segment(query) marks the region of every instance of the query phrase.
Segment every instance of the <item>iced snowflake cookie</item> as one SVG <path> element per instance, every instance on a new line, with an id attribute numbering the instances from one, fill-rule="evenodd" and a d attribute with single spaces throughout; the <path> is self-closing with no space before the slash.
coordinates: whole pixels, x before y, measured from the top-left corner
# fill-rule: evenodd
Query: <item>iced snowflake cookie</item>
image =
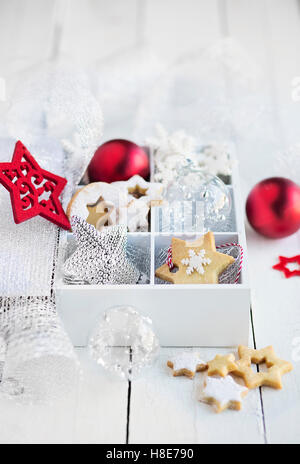
<path id="1" fill-rule="evenodd" d="M 119 211 L 127 207 L 128 199 L 128 195 L 126 190 L 103 182 L 95 182 L 87 185 L 77 191 L 70 201 L 66 212 L 68 217 L 77 216 L 83 219 L 100 230 L 107 225 L 114 225 L 120 223 L 122 223 L 119 216 Z"/>
<path id="2" fill-rule="evenodd" d="M 133 199 L 139 200 L 146 203 L 149 207 L 154 206 L 161 204 L 162 200 L 162 193 L 163 187 L 161 183 L 152 182 L 148 182 L 139 175 L 135 175 L 126 181 L 118 182 L 114 182 L 112 185 L 126 189 L 130 198 Z"/>
<path id="3" fill-rule="evenodd" d="M 231 409 L 240 410 L 242 406 L 242 398 L 248 394 L 248 388 L 242 386 L 235 382 L 231 376 L 228 376 L 223 378 L 217 377 L 207 377 L 204 383 L 204 386 L 200 401 L 208 403 L 213 405 L 217 413 L 224 411 L 226 409 Z"/>
<path id="4" fill-rule="evenodd" d="M 216 355 L 214 359 L 213 360 L 208 362 L 208 376 L 218 375 L 222 377 L 226 376 L 231 372 L 235 371 L 237 369 L 237 365 L 235 362 L 235 358 L 234 354 L 230 354 L 226 355 Z"/>
<path id="5" fill-rule="evenodd" d="M 264 385 L 278 389 L 282 389 L 282 382 L 281 378 L 283 374 L 290 372 L 293 368 L 292 364 L 277 357 L 272 346 L 267 347 L 259 350 L 251 349 L 240 344 L 238 351 L 240 359 L 236 363 L 237 367 L 233 372 L 234 375 L 242 377 L 247 387 L 250 389 L 256 388 Z M 254 372 L 251 366 L 251 363 L 258 364 L 265 363 L 268 368 L 266 372 Z"/>
<path id="6" fill-rule="evenodd" d="M 155 276 L 161 279 L 176 284 L 199 284 L 218 283 L 218 277 L 225 269 L 235 261 L 233 257 L 216 251 L 215 240 L 213 232 L 209 232 L 200 238 L 192 242 L 190 242 L 173 237 L 172 240 L 172 261 L 175 267 L 178 267 L 177 272 L 172 272 L 167 264 L 162 265 L 160 268 L 156 269 Z"/>
<path id="7" fill-rule="evenodd" d="M 188 352 L 184 352 L 167 361 L 167 366 L 173 369 L 173 376 L 186 376 L 190 378 L 193 378 L 196 372 L 203 371 L 207 369 L 207 364 L 201 360 L 199 353 Z"/>
<path id="8" fill-rule="evenodd" d="M 232 174 L 233 162 L 229 154 L 229 148 L 224 144 L 214 143 L 204 147 L 200 154 L 200 158 L 199 163 L 203 170 L 213 175 L 225 175 L 227 176 Z"/>

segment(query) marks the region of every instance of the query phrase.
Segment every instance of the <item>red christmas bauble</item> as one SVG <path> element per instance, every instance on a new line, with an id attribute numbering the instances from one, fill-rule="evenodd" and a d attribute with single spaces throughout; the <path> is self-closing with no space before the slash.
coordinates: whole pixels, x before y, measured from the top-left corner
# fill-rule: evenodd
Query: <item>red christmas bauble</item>
<path id="1" fill-rule="evenodd" d="M 148 177 L 150 172 L 149 159 L 145 150 L 136 144 L 130 141 L 121 139 L 115 139 L 107 142 L 100 146 L 96 151 L 88 167 L 88 173 L 90 182 L 94 182 L 101 181 L 110 183 L 117 181 L 123 181 L 127 180 L 133 176 L 138 174 L 144 178 Z"/>
<path id="2" fill-rule="evenodd" d="M 246 202 L 246 211 L 249 222 L 258 233 L 270 238 L 280 238 L 288 236 L 297 231 L 300 227 L 300 187 L 289 179 L 278 177 L 272 177 L 259 182 L 251 191 Z"/>

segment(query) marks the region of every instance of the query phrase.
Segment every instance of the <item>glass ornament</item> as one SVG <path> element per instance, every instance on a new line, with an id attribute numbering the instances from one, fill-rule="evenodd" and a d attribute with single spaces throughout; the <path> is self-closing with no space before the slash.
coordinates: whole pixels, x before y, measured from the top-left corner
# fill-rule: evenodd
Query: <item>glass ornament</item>
<path id="1" fill-rule="evenodd" d="M 192 161 L 187 159 L 178 164 L 177 169 L 177 175 L 170 181 L 165 190 L 164 197 L 167 205 L 163 207 L 162 231 L 193 232 L 199 232 L 203 233 L 209 230 L 216 231 L 224 231 L 226 228 L 225 224 L 229 217 L 232 205 L 230 192 L 228 188 L 219 177 L 206 173 L 202 169 L 195 166 Z"/>
<path id="2" fill-rule="evenodd" d="M 158 354 L 159 348 L 159 341 L 153 329 L 151 319 L 140 315 L 134 307 L 125 305 L 123 306 L 115 306 L 107 310 L 96 325 L 90 338 L 89 345 L 90 354 L 95 361 L 109 371 L 118 375 L 122 378 L 127 380 L 131 380 L 140 374 L 143 368 L 152 364 L 155 360 Z"/>

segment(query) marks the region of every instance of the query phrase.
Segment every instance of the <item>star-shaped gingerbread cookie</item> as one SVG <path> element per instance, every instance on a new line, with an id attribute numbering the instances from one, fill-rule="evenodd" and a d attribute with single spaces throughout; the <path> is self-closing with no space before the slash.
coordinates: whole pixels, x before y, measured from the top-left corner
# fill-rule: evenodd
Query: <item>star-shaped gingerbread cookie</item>
<path id="1" fill-rule="evenodd" d="M 212 376 L 217 375 L 223 377 L 227 376 L 230 372 L 232 372 L 236 370 L 237 366 L 235 362 L 235 358 L 234 354 L 229 354 L 227 355 L 216 355 L 214 359 L 213 360 L 208 362 L 208 376 Z"/>
<path id="2" fill-rule="evenodd" d="M 224 378 L 209 377 L 205 380 L 204 387 L 200 400 L 213 405 L 217 413 L 224 411 L 226 409 L 231 409 L 240 410 L 242 406 L 242 399 L 248 392 L 247 388 L 236 383 L 231 376 L 228 376 Z"/>
<path id="3" fill-rule="evenodd" d="M 240 344 L 238 351 L 240 359 L 236 361 L 237 369 L 233 371 L 233 375 L 242 377 L 246 385 L 250 390 L 265 385 L 277 389 L 282 389 L 282 382 L 281 378 L 283 374 L 290 372 L 293 368 L 292 364 L 277 357 L 272 346 L 267 347 L 259 350 L 251 349 Z M 266 372 L 254 372 L 251 367 L 251 363 L 258 364 L 265 363 L 268 368 Z"/>
<path id="4" fill-rule="evenodd" d="M 173 376 L 186 376 L 190 378 L 194 377 L 196 372 L 203 371 L 207 369 L 207 365 L 200 357 L 199 353 L 191 352 L 183 352 L 173 358 L 167 362 L 168 367 L 173 368 Z"/>
<path id="5" fill-rule="evenodd" d="M 171 282 L 175 284 L 214 284 L 218 283 L 218 277 L 225 269 L 235 261 L 233 257 L 216 251 L 215 240 L 213 232 L 209 232 L 200 238 L 192 242 L 173 237 L 172 240 L 172 260 L 175 267 L 177 268 L 177 272 L 172 272 L 166 263 L 156 270 L 155 275 L 160 279 Z"/>

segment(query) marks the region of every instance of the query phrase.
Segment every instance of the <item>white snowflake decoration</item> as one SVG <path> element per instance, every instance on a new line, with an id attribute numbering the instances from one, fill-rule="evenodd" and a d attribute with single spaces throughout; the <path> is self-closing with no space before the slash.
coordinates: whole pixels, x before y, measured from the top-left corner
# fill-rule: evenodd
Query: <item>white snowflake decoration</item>
<path id="1" fill-rule="evenodd" d="M 233 163 L 229 155 L 228 147 L 224 144 L 214 143 L 205 147 L 201 154 L 201 159 L 199 163 L 200 167 L 205 171 L 213 175 L 217 175 L 221 174 L 226 175 L 231 175 L 232 171 Z"/>
<path id="2" fill-rule="evenodd" d="M 189 250 L 189 258 L 185 258 L 181 261 L 184 265 L 188 266 L 186 271 L 187 275 L 191 275 L 194 271 L 196 271 L 201 275 L 203 275 L 205 271 L 203 267 L 211 263 L 211 259 L 209 258 L 205 258 L 205 249 L 201 249 L 197 255 L 194 250 Z"/>
<path id="3" fill-rule="evenodd" d="M 157 182 L 162 182 L 165 186 L 177 176 L 177 169 L 179 165 L 183 163 L 187 158 L 192 160 L 195 163 L 197 163 L 198 156 L 196 152 L 196 141 L 194 137 L 186 134 L 183 130 L 174 132 L 169 135 L 162 125 L 157 125 L 156 130 L 157 136 L 146 140 L 147 145 L 154 150 L 155 175 L 153 179 Z"/>
<path id="4" fill-rule="evenodd" d="M 189 135 L 183 130 L 177 131 L 170 134 L 161 125 L 157 125 L 156 130 L 157 135 L 153 138 L 147 139 L 146 143 L 154 152 L 154 158 L 155 170 L 154 181 L 163 183 L 166 186 L 176 178 L 178 169 L 188 158 L 192 161 L 194 165 L 200 167 L 206 172 L 213 175 L 231 175 L 233 163 L 229 154 L 229 149 L 225 144 L 213 143 L 207 146 L 200 152 L 195 138 Z"/>
<path id="5" fill-rule="evenodd" d="M 157 137 L 147 139 L 146 142 L 149 146 L 156 150 L 156 157 L 157 161 L 166 161 L 169 156 L 180 156 L 184 155 L 187 157 L 191 157 L 195 156 L 196 152 L 196 142 L 195 138 L 189 135 L 183 130 L 177 131 L 169 134 L 162 125 L 158 124 L 156 128 Z"/>

